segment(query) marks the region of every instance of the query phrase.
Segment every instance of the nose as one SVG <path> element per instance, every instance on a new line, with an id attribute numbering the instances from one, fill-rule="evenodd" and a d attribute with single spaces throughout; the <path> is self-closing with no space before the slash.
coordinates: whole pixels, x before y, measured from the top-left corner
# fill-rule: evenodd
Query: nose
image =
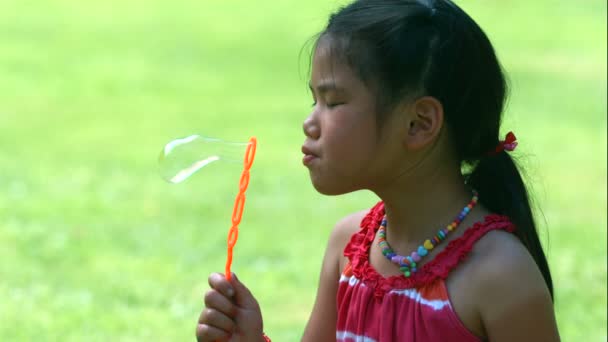
<path id="1" fill-rule="evenodd" d="M 315 113 L 313 112 L 304 120 L 303 124 L 303 128 L 304 134 L 308 137 L 312 139 L 318 139 L 320 136 L 320 130 L 319 126 L 315 117 Z"/>

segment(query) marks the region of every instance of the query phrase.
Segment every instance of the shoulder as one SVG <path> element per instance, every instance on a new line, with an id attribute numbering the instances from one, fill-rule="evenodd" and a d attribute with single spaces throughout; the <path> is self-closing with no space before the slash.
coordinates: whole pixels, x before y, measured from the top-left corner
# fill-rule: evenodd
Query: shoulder
<path id="1" fill-rule="evenodd" d="M 491 229 L 483 234 L 472 246 L 465 267 L 466 276 L 474 285 L 479 287 L 494 286 L 496 282 L 513 282 L 524 277 L 528 280 L 533 280 L 544 286 L 544 280 L 538 269 L 534 260 L 528 250 L 515 234 L 502 229 Z M 471 216 L 471 220 L 477 224 L 485 225 L 497 222 L 496 215 L 482 207 L 477 213 Z M 499 223 L 509 223 L 508 219 L 500 218 Z"/>
<path id="2" fill-rule="evenodd" d="M 489 337 L 508 334 L 512 334 L 513 329 L 520 330 L 533 325 L 544 325 L 548 329 L 554 329 L 555 321 L 552 302 L 549 291 L 542 275 L 529 251 L 515 235 L 504 231 L 496 230 L 489 232 L 475 244 L 472 255 L 474 270 L 471 275 L 471 285 L 476 295 L 476 305 L 484 326 Z"/>
<path id="3" fill-rule="evenodd" d="M 330 236 L 330 240 L 342 241 L 350 239 L 350 237 L 360 229 L 360 225 L 362 220 L 367 214 L 370 210 L 363 210 L 350 214 L 339 220 L 335 225 Z"/>
<path id="4" fill-rule="evenodd" d="M 334 227 L 328 241 L 327 252 L 335 257 L 339 262 L 340 270 L 342 270 L 345 263 L 345 259 L 343 256 L 344 249 L 353 235 L 361 229 L 360 226 L 362 220 L 370 210 L 363 210 L 348 215 L 338 221 Z"/>
<path id="5" fill-rule="evenodd" d="M 508 286 L 511 290 L 510 293 L 516 295 L 515 290 L 525 290 L 524 293 L 529 293 L 532 291 L 537 291 L 546 290 L 544 279 L 530 253 L 520 240 L 514 234 L 501 230 L 494 230 L 485 234 L 474 246 L 473 251 L 476 269 L 475 276 L 481 288 L 490 287 L 494 288 L 498 287 L 503 288 Z"/>

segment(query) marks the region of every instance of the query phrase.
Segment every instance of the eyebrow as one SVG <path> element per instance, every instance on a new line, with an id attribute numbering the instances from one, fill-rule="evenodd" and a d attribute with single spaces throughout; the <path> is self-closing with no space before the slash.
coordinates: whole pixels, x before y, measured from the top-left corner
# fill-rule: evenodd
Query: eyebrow
<path id="1" fill-rule="evenodd" d="M 344 89 L 336 86 L 336 83 L 332 80 L 330 81 L 322 81 L 316 88 L 317 92 L 321 94 L 325 93 L 329 91 L 344 91 Z M 313 85 L 309 82 L 309 86 L 310 90 L 314 93 L 314 89 Z"/>

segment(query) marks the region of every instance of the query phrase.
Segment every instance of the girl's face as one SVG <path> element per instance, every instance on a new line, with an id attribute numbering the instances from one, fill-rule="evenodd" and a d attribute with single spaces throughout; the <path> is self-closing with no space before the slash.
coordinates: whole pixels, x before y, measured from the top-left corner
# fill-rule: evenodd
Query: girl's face
<path id="1" fill-rule="evenodd" d="M 310 86 L 314 101 L 312 112 L 305 120 L 303 126 L 306 137 L 302 150 L 304 154 L 303 163 L 309 170 L 312 183 L 319 193 L 331 195 L 341 194 L 357 190 L 373 188 L 379 180 L 386 176 L 387 164 L 386 155 L 395 150 L 394 140 L 389 137 L 395 135 L 385 126 L 379 133 L 376 122 L 376 99 L 373 94 L 346 64 L 337 62 L 331 58 L 329 44 L 322 41 L 318 46 L 313 58 Z"/>

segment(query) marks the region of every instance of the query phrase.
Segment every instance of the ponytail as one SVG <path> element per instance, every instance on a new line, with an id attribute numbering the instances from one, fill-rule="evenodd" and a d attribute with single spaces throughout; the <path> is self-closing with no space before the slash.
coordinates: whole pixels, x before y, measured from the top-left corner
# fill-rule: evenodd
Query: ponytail
<path id="1" fill-rule="evenodd" d="M 493 155 L 489 155 L 481 158 L 473 170 L 467 177 L 467 184 L 478 191 L 480 202 L 492 212 L 508 216 L 516 227 L 515 234 L 528 250 L 535 261 L 544 278 L 553 300 L 553 285 L 548 263 L 540 242 L 530 204 L 529 196 L 517 165 L 508 153 L 504 151 Z"/>

